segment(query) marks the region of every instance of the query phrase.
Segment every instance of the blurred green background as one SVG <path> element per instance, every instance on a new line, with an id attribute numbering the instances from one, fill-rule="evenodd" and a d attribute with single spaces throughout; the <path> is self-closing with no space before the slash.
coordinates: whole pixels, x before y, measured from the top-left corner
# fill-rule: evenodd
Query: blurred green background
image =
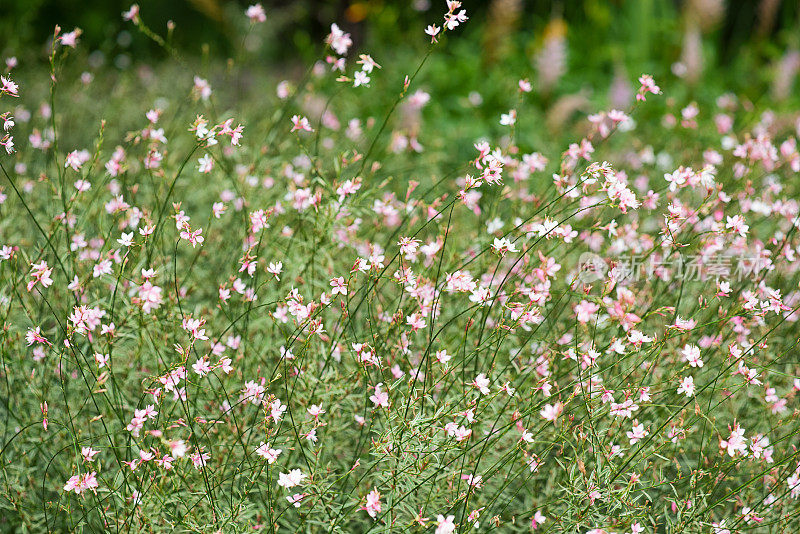
<path id="1" fill-rule="evenodd" d="M 500 61 L 507 54 L 542 47 L 547 36 L 564 34 L 570 69 L 619 63 L 632 67 L 647 61 L 668 67 L 682 60 L 691 71 L 700 56 L 704 68 L 737 68 L 742 76 L 759 63 L 778 60 L 787 51 L 800 47 L 800 1 L 791 0 L 565 0 L 557 2 L 538 0 L 464 0 L 471 21 L 464 30 L 483 43 L 482 62 Z M 418 35 L 427 24 L 441 21 L 445 0 L 262 0 L 268 15 L 268 28 L 245 44 L 263 60 L 281 60 L 295 56 L 305 59 L 314 54 L 333 20 L 352 33 L 358 47 L 396 47 L 408 43 L 408 35 Z M 133 37 L 131 25 L 123 22 L 120 15 L 133 2 L 114 0 L 0 0 L 0 53 L 43 56 L 45 44 L 56 23 L 67 31 L 77 26 L 83 30 L 82 44 L 113 60 L 122 54 L 133 60 L 153 60 L 162 52 L 149 41 Z M 204 48 L 213 56 L 224 57 L 235 52 L 246 29 L 242 13 L 252 1 L 214 0 L 139 0 L 142 16 L 151 29 L 164 34 L 168 20 L 176 24 L 175 45 L 187 54 L 201 54 Z"/>
<path id="2" fill-rule="evenodd" d="M 475 127 L 476 119 L 496 125 L 500 112 L 507 112 L 518 78 L 529 78 L 536 90 L 527 100 L 545 126 L 542 142 L 557 138 L 570 116 L 593 112 L 606 106 L 624 108 L 629 104 L 637 76 L 645 72 L 652 74 L 669 96 L 665 106 L 712 103 L 723 92 L 733 92 L 755 105 L 796 110 L 800 91 L 795 81 L 800 70 L 800 2 L 794 0 L 565 0 L 463 0 L 470 20 L 445 37 L 418 80 L 440 105 L 425 114 L 436 125 L 461 119 L 465 130 Z M 243 12 L 254 0 L 139 0 L 140 14 L 145 24 L 176 48 L 185 68 L 176 71 L 169 53 L 120 16 L 130 5 L 129 0 L 0 0 L 0 55 L 18 57 L 22 71 L 46 64 L 50 36 L 57 23 L 67 32 L 78 26 L 83 32 L 77 52 L 81 59 L 68 64 L 93 73 L 103 68 L 106 75 L 119 71 L 121 76 L 103 76 L 107 84 L 129 78 L 128 73 L 139 72 L 139 81 L 164 78 L 172 91 L 177 71 L 184 85 L 190 87 L 193 73 L 208 77 L 214 88 L 225 88 L 230 99 L 274 93 L 274 84 L 283 79 L 299 80 L 307 66 L 322 58 L 325 37 L 334 21 L 353 36 L 351 55 L 370 53 L 385 68 L 372 84 L 395 84 L 414 69 L 431 41 L 423 32 L 427 24 L 441 24 L 446 7 L 445 0 L 262 0 L 268 21 L 253 26 Z M 378 113 L 385 99 L 375 98 L 357 102 L 363 113 Z M 386 94 L 394 98 L 396 84 Z"/>

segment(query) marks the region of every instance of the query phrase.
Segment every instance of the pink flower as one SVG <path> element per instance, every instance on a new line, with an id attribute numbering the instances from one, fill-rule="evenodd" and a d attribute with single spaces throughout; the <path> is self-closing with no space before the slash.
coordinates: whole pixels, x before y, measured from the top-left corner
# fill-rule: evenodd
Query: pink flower
<path id="1" fill-rule="evenodd" d="M 9 155 L 14 153 L 15 151 L 14 145 L 13 136 L 9 135 L 5 135 L 0 141 L 0 146 L 3 146 L 6 151 Z"/>
<path id="2" fill-rule="evenodd" d="M 38 283 L 39 283 L 46 288 L 52 285 L 53 281 L 51 277 L 52 269 L 48 267 L 47 263 L 44 260 L 35 264 L 31 264 L 31 271 L 30 275 L 33 279 L 29 281 L 26 287 L 28 292 Z"/>
<path id="3" fill-rule="evenodd" d="M 555 423 L 556 421 L 563 411 L 563 405 L 560 401 L 555 404 L 556 405 L 546 404 L 540 412 L 541 417 L 548 421 Z"/>
<path id="4" fill-rule="evenodd" d="M 26 332 L 26 337 L 27 345 L 30 346 L 36 343 L 44 344 L 48 345 L 52 344 L 40 333 L 40 327 L 38 326 L 34 329 L 28 329 Z"/>
<path id="5" fill-rule="evenodd" d="M 81 28 L 75 28 L 72 32 L 64 33 L 61 38 L 62 45 L 67 46 L 74 48 L 76 47 L 78 39 L 82 32 Z"/>
<path id="6" fill-rule="evenodd" d="M 580 323 L 585 324 L 589 322 L 594 314 L 598 311 L 600 307 L 596 304 L 590 301 L 582 300 L 579 304 L 575 306 L 574 310 L 576 314 L 576 318 Z"/>
<path id="7" fill-rule="evenodd" d="M 138 291 L 139 303 L 144 313 L 148 314 L 153 310 L 159 308 L 162 302 L 162 289 L 158 286 L 153 285 L 149 280 L 146 281 L 140 286 Z"/>
<path id="8" fill-rule="evenodd" d="M 668 326 L 668 328 L 673 328 L 682 331 L 688 331 L 692 329 L 697 325 L 697 321 L 693 319 L 683 319 L 679 316 L 677 316 L 675 322 L 671 325 Z"/>
<path id="9" fill-rule="evenodd" d="M 80 494 L 85 491 L 89 490 L 96 494 L 96 490 L 99 486 L 96 476 L 97 472 L 93 472 L 82 475 L 74 475 L 68 480 L 64 487 L 64 491 L 72 491 L 77 494 Z"/>
<path id="10" fill-rule="evenodd" d="M 732 217 L 728 216 L 726 219 L 726 228 L 730 229 L 741 236 L 744 237 L 748 234 L 749 227 L 745 222 L 744 218 L 740 215 L 735 215 Z"/>
<path id="11" fill-rule="evenodd" d="M 694 396 L 695 388 L 694 381 L 692 376 L 688 376 L 683 378 L 679 387 L 676 392 L 679 394 L 684 394 L 688 397 Z"/>
<path id="12" fill-rule="evenodd" d="M 299 130 L 310 132 L 314 131 L 309 122 L 307 118 L 296 115 L 293 115 L 291 119 L 293 126 L 289 133 Z"/>
<path id="13" fill-rule="evenodd" d="M 202 228 L 198 228 L 197 230 L 192 231 L 189 229 L 185 229 L 179 233 L 181 238 L 187 240 L 191 244 L 193 248 L 196 248 L 196 245 L 202 245 L 205 239 L 202 235 Z"/>
<path id="14" fill-rule="evenodd" d="M 80 151 L 74 150 L 66 156 L 64 167 L 67 168 L 71 168 L 75 171 L 79 171 L 84 163 L 84 160 L 81 156 Z"/>
<path id="15" fill-rule="evenodd" d="M 95 330 L 100 324 L 102 319 L 106 314 L 106 312 L 97 307 L 90 308 L 83 305 L 79 307 L 74 307 L 73 312 L 68 318 L 73 325 L 75 332 L 84 335 Z"/>
<path id="16" fill-rule="evenodd" d="M 279 473 L 278 485 L 287 489 L 294 487 L 302 483 L 306 476 L 300 469 L 294 469 L 287 473 Z"/>
<path id="17" fill-rule="evenodd" d="M 649 343 L 653 341 L 653 338 L 647 336 L 640 331 L 635 329 L 634 329 L 629 332 L 628 337 L 629 342 L 638 348 L 642 343 Z"/>
<path id="18" fill-rule="evenodd" d="M 214 162 L 210 155 L 206 154 L 198 159 L 198 168 L 199 172 L 204 173 L 208 173 L 212 170 L 214 166 Z"/>
<path id="19" fill-rule="evenodd" d="M 275 462 L 280 455 L 282 451 L 281 449 L 275 449 L 271 448 L 267 443 L 261 442 L 259 447 L 255 451 L 257 455 L 267 460 L 268 463 L 271 464 Z"/>
<path id="20" fill-rule="evenodd" d="M 228 119 L 218 126 L 219 130 L 218 135 L 226 135 L 231 137 L 231 146 L 239 146 L 243 135 L 244 126 L 238 125 L 234 128 L 232 128 L 233 119 Z"/>
<path id="21" fill-rule="evenodd" d="M 101 451 L 95 450 L 91 447 L 82 447 L 81 452 L 83 457 L 86 462 L 93 462 L 96 456 Z"/>
<path id="22" fill-rule="evenodd" d="M 371 79 L 367 73 L 367 72 L 363 71 L 356 71 L 354 74 L 353 86 L 356 87 L 369 84 Z"/>
<path id="23" fill-rule="evenodd" d="M 295 508 L 299 508 L 303 499 L 308 495 L 304 493 L 297 493 L 286 497 L 287 501 L 292 504 Z"/>
<path id="24" fill-rule="evenodd" d="M 431 42 L 435 44 L 438 40 L 437 37 L 441 29 L 441 28 L 433 24 L 427 26 L 425 30 L 426 34 L 431 37 Z"/>
<path id="25" fill-rule="evenodd" d="M 411 330 L 415 332 L 426 327 L 427 323 L 424 318 L 420 312 L 416 312 L 406 317 L 406 323 L 413 329 Z"/>
<path id="26" fill-rule="evenodd" d="M 13 97 L 19 97 L 18 90 L 19 86 L 12 81 L 10 77 L 0 76 L 0 94 L 7 94 Z"/>
<path id="27" fill-rule="evenodd" d="M 349 33 L 344 33 L 335 23 L 331 25 L 331 31 L 325 41 L 338 55 L 343 56 L 347 54 L 348 50 L 353 43 Z"/>
<path id="28" fill-rule="evenodd" d="M 308 413 L 316 420 L 323 414 L 327 412 L 319 405 L 314 404 L 310 406 L 307 410 Z"/>
<path id="29" fill-rule="evenodd" d="M 632 399 L 627 399 L 622 403 L 611 403 L 610 408 L 610 412 L 613 416 L 631 418 L 634 411 L 638 411 L 639 406 L 634 403 Z"/>
<path id="30" fill-rule="evenodd" d="M 657 96 L 661 92 L 660 88 L 656 85 L 652 76 L 646 74 L 642 74 L 639 78 L 639 82 L 641 86 L 636 96 L 636 101 L 645 101 L 647 93 L 651 93 Z"/>
<path id="31" fill-rule="evenodd" d="M 726 440 L 720 439 L 720 447 L 722 451 L 727 453 L 730 457 L 734 457 L 738 455 L 745 456 L 747 455 L 747 445 L 744 436 L 745 430 L 736 423 L 728 439 Z"/>
<path id="32" fill-rule="evenodd" d="M 139 6 L 136 4 L 132 4 L 128 11 L 122 13 L 123 20 L 128 21 L 132 21 L 138 24 L 139 16 Z"/>
<path id="33" fill-rule="evenodd" d="M 197 360 L 192 366 L 193 371 L 198 375 L 202 377 L 206 375 L 211 372 L 211 367 L 206 357 L 202 357 L 197 359 Z"/>
<path id="34" fill-rule="evenodd" d="M 627 431 L 626 434 L 629 439 L 630 445 L 636 444 L 640 440 L 647 436 L 649 433 L 644 427 L 643 423 L 639 423 L 635 420 L 631 431 Z"/>
<path id="35" fill-rule="evenodd" d="M 102 368 L 106 366 L 108 363 L 109 359 L 109 355 L 107 354 L 95 353 L 94 358 L 98 366 L 98 368 Z"/>
<path id="36" fill-rule="evenodd" d="M 211 456 L 210 453 L 204 453 L 201 447 L 199 452 L 194 453 L 189 456 L 196 470 L 206 466 L 205 465 Z"/>
<path id="37" fill-rule="evenodd" d="M 700 356 L 700 348 L 694 345 L 686 344 L 683 349 L 681 353 L 684 359 L 693 367 L 703 367 L 704 363 Z"/>
<path id="38" fill-rule="evenodd" d="M 259 3 L 249 6 L 246 11 L 246 16 L 254 23 L 262 23 L 266 21 L 266 15 L 263 6 Z"/>
<path id="39" fill-rule="evenodd" d="M 163 457 L 155 459 L 155 463 L 160 467 L 166 470 L 171 470 L 173 467 L 172 463 L 175 459 L 173 457 L 167 454 L 164 454 Z"/>
<path id="40" fill-rule="evenodd" d="M 454 522 L 455 516 L 453 515 L 449 515 L 446 517 L 440 514 L 437 517 L 437 527 L 434 534 L 451 534 L 455 532 L 456 526 Z"/>
<path id="41" fill-rule="evenodd" d="M 270 415 L 275 423 L 278 423 L 287 409 L 287 406 L 283 404 L 279 399 L 275 399 L 270 405 Z"/>
<path id="42" fill-rule="evenodd" d="M 382 407 L 387 408 L 389 407 L 389 397 L 388 393 L 381 390 L 383 383 L 379 383 L 374 387 L 375 393 L 369 397 L 369 400 L 372 401 L 376 408 Z"/>
<path id="43" fill-rule="evenodd" d="M 448 12 L 444 16 L 444 27 L 448 30 L 453 30 L 468 19 L 465 10 L 455 11 L 461 6 L 461 2 L 457 0 L 447 0 Z"/>
<path id="44" fill-rule="evenodd" d="M 448 292 L 471 292 L 477 287 L 477 283 L 473 279 L 472 275 L 468 272 L 464 271 L 456 271 L 451 274 L 446 274 L 446 287 Z"/>
<path id="45" fill-rule="evenodd" d="M 479 390 L 483 395 L 489 395 L 490 391 L 489 387 L 490 381 L 485 374 L 481 373 L 475 379 L 472 384 L 475 388 Z"/>
<path id="46" fill-rule="evenodd" d="M 212 90 L 208 81 L 195 75 L 193 90 L 195 95 L 204 101 L 208 101 L 212 93 Z M 210 132 L 205 127 L 204 121 L 200 120 L 202 118 L 198 118 L 195 125 L 195 132 L 198 138 L 205 138 Z"/>
<path id="47" fill-rule="evenodd" d="M 500 124 L 506 126 L 512 126 L 515 124 L 517 115 L 516 110 L 512 109 L 506 114 L 501 114 Z"/>
<path id="48" fill-rule="evenodd" d="M 371 518 L 376 519 L 377 514 L 381 512 L 382 506 L 380 500 L 380 494 L 376 488 L 372 488 L 374 489 L 368 493 L 366 497 L 366 502 L 362 509 L 367 511 L 367 512 Z"/>
<path id="49" fill-rule="evenodd" d="M 332 296 L 335 296 L 337 294 L 347 295 L 348 291 L 347 286 L 343 277 L 339 277 L 330 280 L 330 285 L 332 288 Z"/>

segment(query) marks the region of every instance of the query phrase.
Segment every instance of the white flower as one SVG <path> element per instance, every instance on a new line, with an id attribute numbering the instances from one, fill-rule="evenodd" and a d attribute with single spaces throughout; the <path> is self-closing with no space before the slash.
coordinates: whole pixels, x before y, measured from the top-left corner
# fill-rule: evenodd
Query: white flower
<path id="1" fill-rule="evenodd" d="M 204 173 L 209 173 L 213 168 L 214 164 L 213 159 L 207 154 L 202 157 L 198 159 L 198 168 L 199 172 Z"/>

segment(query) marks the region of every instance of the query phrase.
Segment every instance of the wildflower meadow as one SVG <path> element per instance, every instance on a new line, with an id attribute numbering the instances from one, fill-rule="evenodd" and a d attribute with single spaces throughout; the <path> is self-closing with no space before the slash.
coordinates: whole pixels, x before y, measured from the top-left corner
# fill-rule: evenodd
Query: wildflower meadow
<path id="1" fill-rule="evenodd" d="M 0 532 L 395 533 L 541 532 L 566 534 L 793 533 L 800 531 L 800 146 L 800 111 L 793 85 L 800 54 L 732 86 L 693 77 L 692 47 L 667 70 L 616 70 L 610 88 L 569 67 L 563 23 L 551 23 L 530 58 L 479 71 L 477 53 L 493 49 L 492 31 L 502 33 L 502 11 L 472 13 L 469 2 L 434 0 L 417 27 L 396 30 L 410 45 L 380 46 L 381 34 L 359 39 L 339 20 L 330 20 L 302 63 L 260 64 L 251 44 L 273 24 L 269 6 L 246 6 L 232 14 L 239 41 L 228 59 L 188 56 L 173 41 L 181 25 L 152 26 L 152 12 L 133 4 L 117 17 L 131 38 L 159 50 L 160 60 L 100 67 L 80 28 L 58 26 L 37 38 L 38 63 L 5 51 L 0 82 Z M 773 90 L 747 89 L 765 71 Z M 488 27 L 486 40 L 477 39 L 470 26 Z"/>

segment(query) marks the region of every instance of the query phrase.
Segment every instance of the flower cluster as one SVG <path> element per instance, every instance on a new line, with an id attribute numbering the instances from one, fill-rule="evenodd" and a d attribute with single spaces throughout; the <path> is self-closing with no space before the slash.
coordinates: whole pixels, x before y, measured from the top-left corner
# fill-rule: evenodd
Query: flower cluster
<path id="1" fill-rule="evenodd" d="M 0 311 L 3 317 L 4 436 L 0 467 L 9 489 L 0 508 L 27 530 L 226 531 L 425 531 L 443 534 L 475 530 L 642 534 L 669 531 L 729 533 L 784 524 L 797 531 L 800 455 L 796 446 L 800 367 L 794 356 L 800 312 L 799 120 L 787 112 L 767 112 L 732 95 L 688 100 L 644 74 L 623 101 L 582 103 L 576 124 L 532 120 L 541 111 L 525 72 L 509 75 L 485 121 L 475 120 L 480 95 L 449 98 L 434 75 L 419 88 L 416 75 L 407 77 L 399 95 L 345 30 L 333 23 L 318 61 L 304 78 L 259 79 L 250 98 L 235 98 L 225 76 L 254 73 L 235 61 L 162 80 L 149 78 L 145 68 L 114 90 L 137 87 L 118 114 L 112 109 L 95 139 L 86 130 L 61 136 L 64 125 L 81 124 L 82 99 L 66 110 L 58 98 L 42 103 L 3 74 L 0 95 L 17 107 L 3 113 L 3 162 Z M 52 63 L 69 67 L 82 43 L 80 30 L 57 30 Z M 424 31 L 434 42 L 469 20 L 459 1 L 447 0 L 445 18 Z M 723 278 L 713 275 L 715 257 L 752 257 L 751 277 Z M 239 14 L 241 27 L 256 33 L 273 23 L 260 3 Z M 148 38 L 170 45 L 144 24 L 149 15 L 134 5 L 122 15 Z M 647 277 L 626 276 L 623 258 L 646 258 Z M 107 89 L 100 70 L 80 90 L 101 97 Z M 673 276 L 689 257 L 699 267 L 695 278 Z M 36 82 L 69 91 L 69 77 L 42 77 Z M 461 105 L 469 121 L 439 122 Z M 363 98 L 364 85 L 395 100 Z M 440 51 L 415 32 L 434 63 Z M 11 131 L 26 131 L 27 141 L 14 144 Z M 348 56 L 358 69 L 345 78 Z"/>

